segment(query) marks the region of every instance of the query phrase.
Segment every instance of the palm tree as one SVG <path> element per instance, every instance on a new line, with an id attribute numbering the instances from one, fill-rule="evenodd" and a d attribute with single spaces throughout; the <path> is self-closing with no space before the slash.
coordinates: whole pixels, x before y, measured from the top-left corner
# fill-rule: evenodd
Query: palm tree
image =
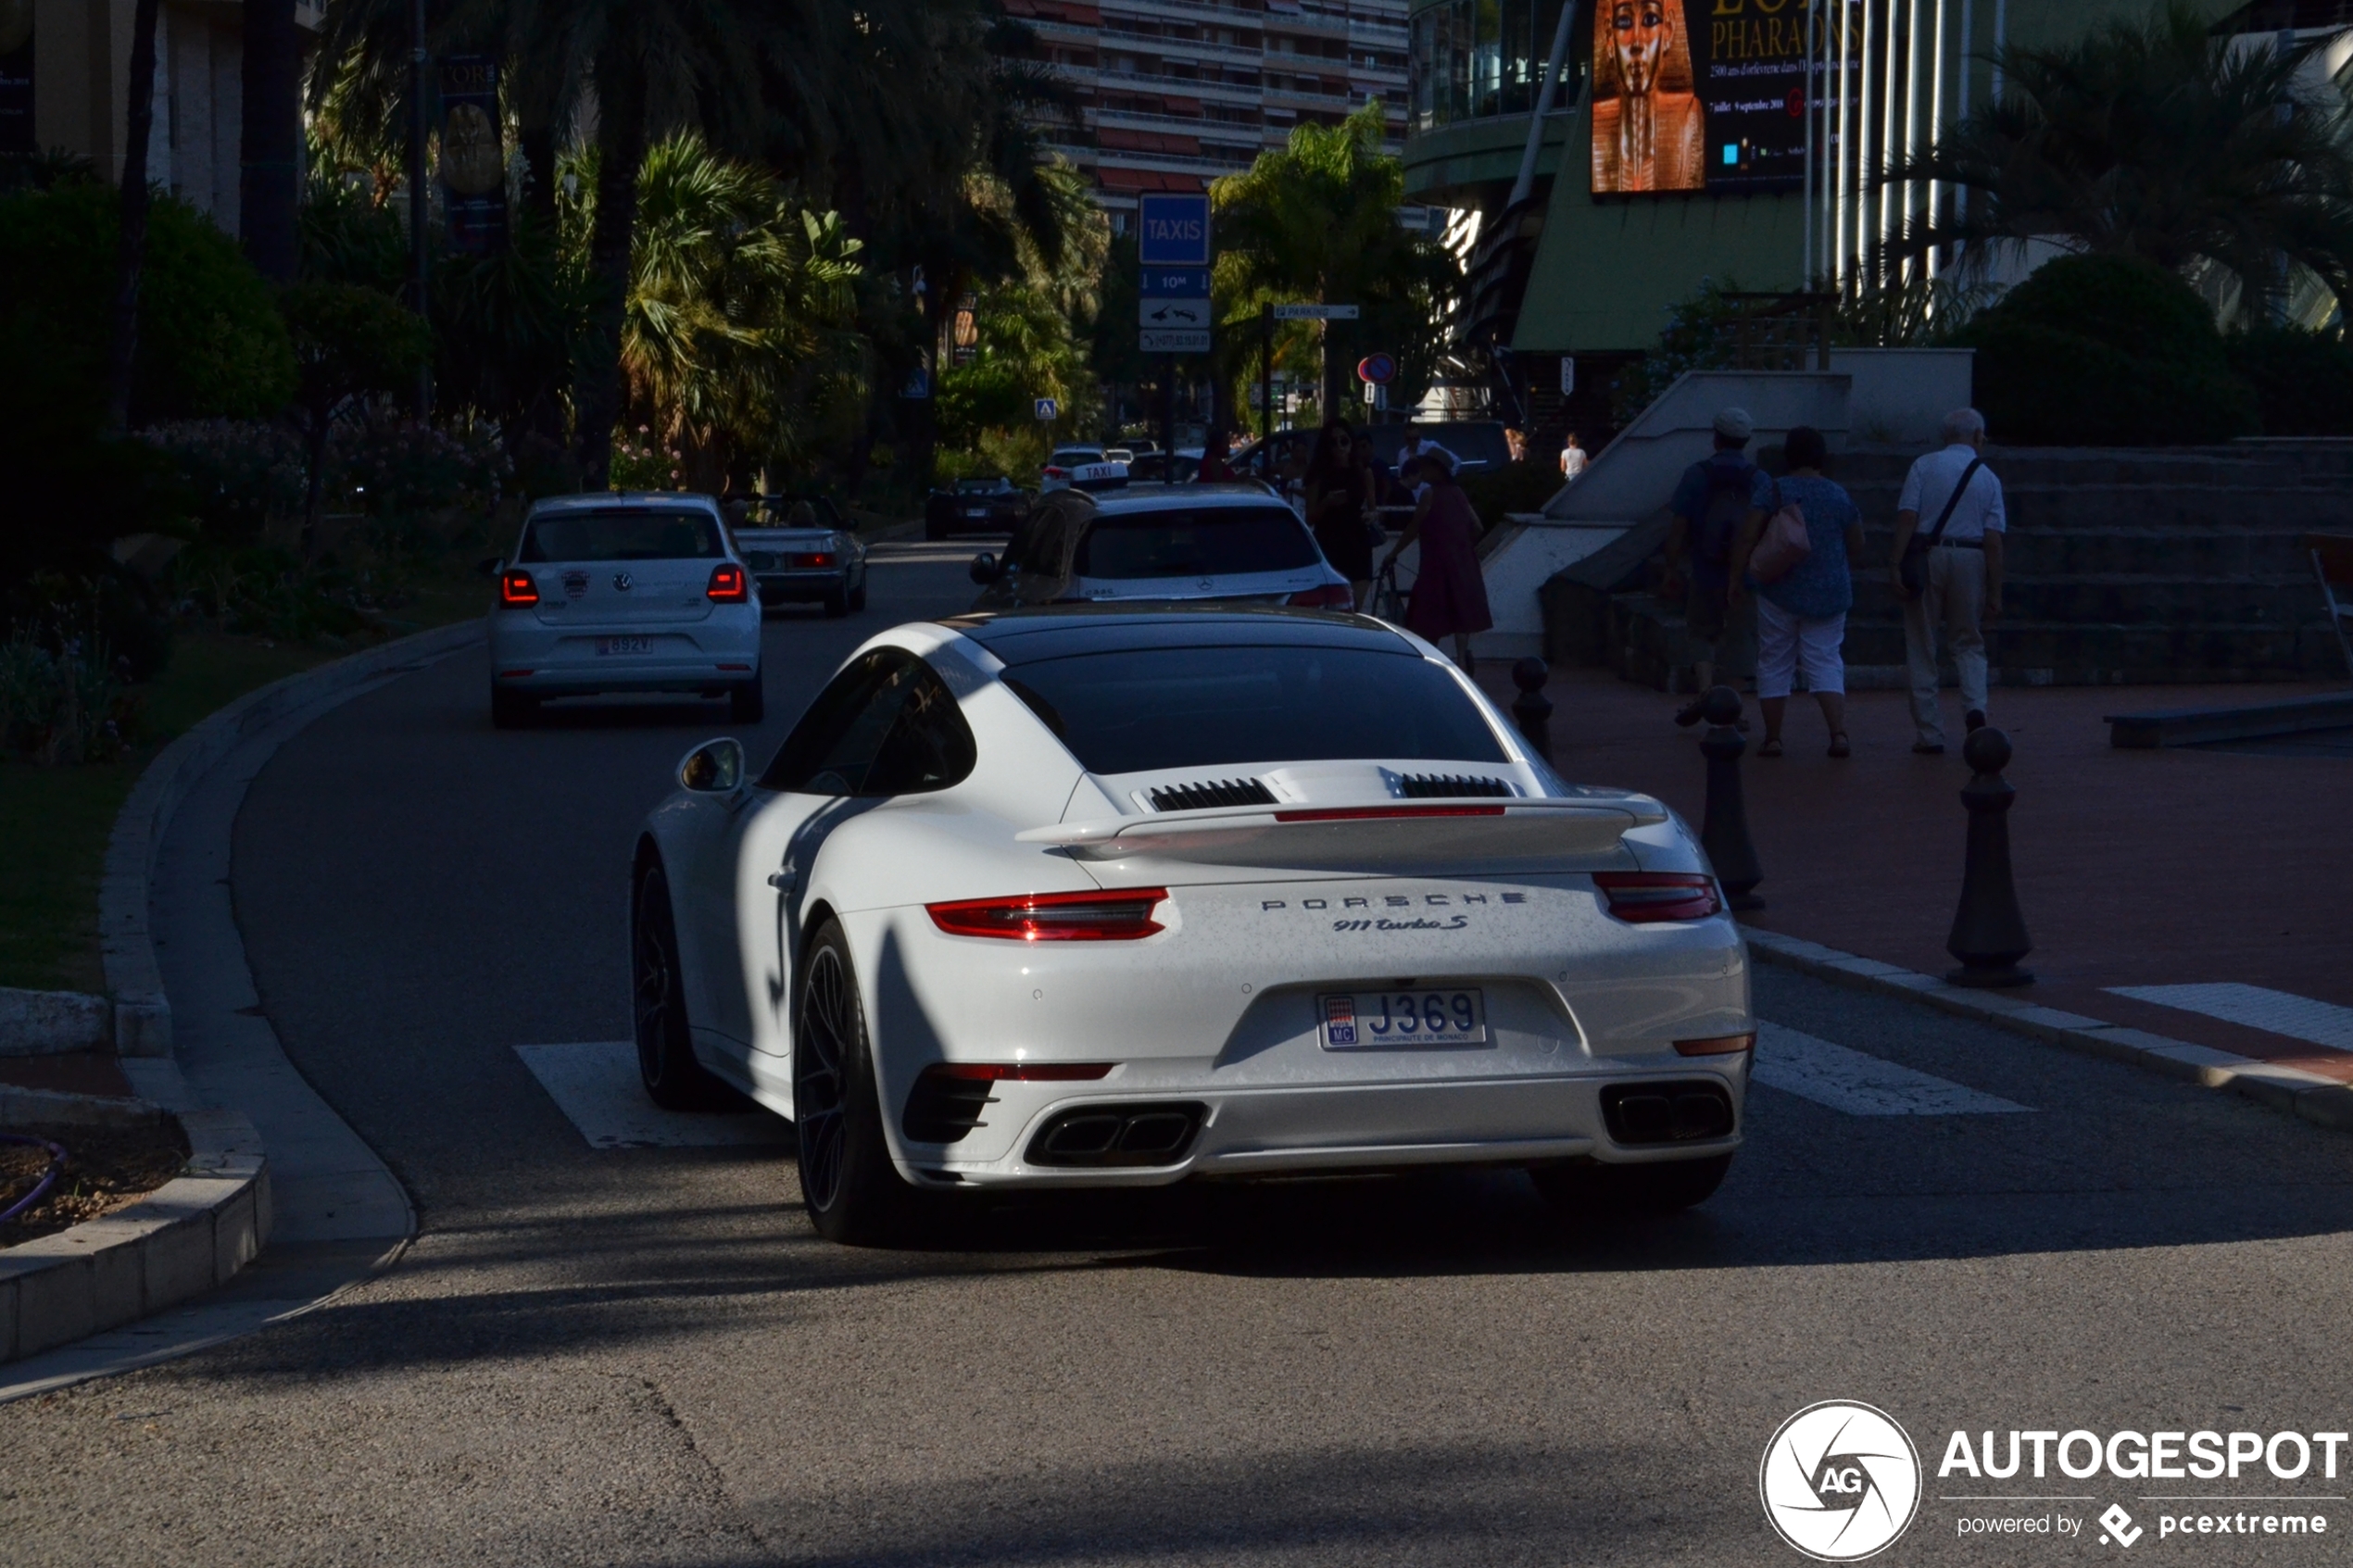
<path id="1" fill-rule="evenodd" d="M 2211 267 L 2224 276 L 2246 306 L 2276 295 L 2290 268 L 2300 269 L 2342 302 L 2353 287 L 2353 142 L 2344 99 L 2318 96 L 2298 81 L 2312 45 L 2276 51 L 2215 34 L 2186 0 L 2171 0 L 2144 21 L 2110 20 L 2069 45 L 1998 50 L 2004 94 L 1962 121 L 1923 157 L 1890 173 L 1887 182 L 1935 182 L 1957 193 L 1894 248 L 1905 257 L 1958 245 L 1972 262 L 2041 239 L 2078 251 L 2134 256 L 2175 271 Z"/>
<path id="2" fill-rule="evenodd" d="M 846 234 L 837 215 L 807 213 L 786 199 L 773 178 L 754 166 L 717 157 L 698 138 L 681 135 L 652 146 L 640 171 L 633 275 L 623 331 L 622 363 L 635 406 L 659 422 L 664 445 L 686 455 L 689 484 L 718 491 L 738 458 L 767 464 L 803 460 L 819 434 L 837 431 L 844 413 L 854 416 L 863 391 L 864 349 L 852 326 L 860 244 Z"/>
<path id="3" fill-rule="evenodd" d="M 1254 351 L 1258 314 L 1264 304 L 1299 301 L 1358 305 L 1363 313 L 1355 328 L 1328 334 L 1344 344 L 1377 344 L 1398 355 L 1407 383 L 1428 374 L 1436 353 L 1435 301 L 1451 276 L 1451 260 L 1442 250 L 1398 225 L 1397 213 L 1404 196 L 1402 161 L 1382 152 L 1385 125 L 1383 106 L 1374 99 L 1336 127 L 1300 123 L 1283 150 L 1261 153 L 1248 172 L 1220 178 L 1211 187 L 1220 254 L 1216 279 L 1229 345 Z M 1320 406 L 1333 408 L 1336 375 L 1346 357 L 1326 353 Z M 1223 367 L 1231 374 L 1247 367 L 1241 352 Z"/>

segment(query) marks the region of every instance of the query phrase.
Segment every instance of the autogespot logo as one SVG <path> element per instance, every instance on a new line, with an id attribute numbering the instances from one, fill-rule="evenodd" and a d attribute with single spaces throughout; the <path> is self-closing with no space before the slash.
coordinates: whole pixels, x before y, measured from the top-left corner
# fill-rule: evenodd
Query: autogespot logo
<path id="1" fill-rule="evenodd" d="M 1907 1433 L 1886 1413 L 1866 1404 L 1832 1400 L 1811 1405 L 1785 1421 L 1768 1445 L 1759 1473 L 1760 1494 L 1767 1516 L 1781 1537 L 1798 1551 L 1818 1561 L 1844 1562 L 1870 1557 L 1896 1540 L 1912 1523 L 1921 1497 L 1921 1463 Z"/>

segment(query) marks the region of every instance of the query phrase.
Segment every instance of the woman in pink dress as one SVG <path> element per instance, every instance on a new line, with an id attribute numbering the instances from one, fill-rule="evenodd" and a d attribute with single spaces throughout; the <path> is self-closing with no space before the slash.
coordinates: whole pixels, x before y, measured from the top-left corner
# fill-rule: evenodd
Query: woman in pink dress
<path id="1" fill-rule="evenodd" d="M 1457 662 L 1467 673 L 1475 670 L 1469 637 L 1493 626 L 1476 546 L 1482 531 L 1477 513 L 1454 480 L 1453 460 L 1441 451 L 1432 448 L 1418 459 L 1418 478 L 1429 483 L 1428 493 L 1412 522 L 1389 555 L 1385 566 L 1418 539 L 1421 546 L 1419 571 L 1411 594 L 1404 622 L 1406 629 L 1434 643 L 1451 634 Z"/>

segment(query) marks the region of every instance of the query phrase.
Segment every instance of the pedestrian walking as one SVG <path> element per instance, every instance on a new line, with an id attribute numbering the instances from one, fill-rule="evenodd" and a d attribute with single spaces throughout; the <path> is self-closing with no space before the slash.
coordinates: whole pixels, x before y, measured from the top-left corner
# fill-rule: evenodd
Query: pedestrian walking
<path id="1" fill-rule="evenodd" d="M 1744 528 L 1735 549 L 1730 598 L 1736 605 L 1745 594 L 1754 593 L 1758 643 L 1756 690 L 1765 730 L 1759 758 L 1783 755 L 1783 721 L 1794 678 L 1800 671 L 1821 709 L 1830 734 L 1829 755 L 1837 759 L 1852 756 L 1846 727 L 1843 646 L 1845 620 L 1854 599 L 1850 563 L 1860 558 L 1863 533 L 1859 509 L 1843 487 L 1825 476 L 1830 455 L 1820 432 L 1800 425 L 1785 437 L 1785 475 L 1772 485 L 1772 514 L 1759 525 Z M 1787 508 L 1795 508 L 1803 525 L 1802 543 L 1776 534 Z"/>
<path id="2" fill-rule="evenodd" d="M 1746 449 L 1755 429 L 1750 413 L 1737 406 L 1719 409 L 1713 420 L 1715 452 L 1709 458 L 1686 469 L 1671 501 L 1672 519 L 1665 546 L 1666 571 L 1661 592 L 1670 602 L 1680 596 L 1684 602 L 1686 638 L 1699 695 L 1676 714 L 1676 723 L 1688 727 L 1702 720 L 1705 693 L 1714 685 L 1720 649 L 1747 630 L 1748 616 L 1734 617 L 1730 597 L 1731 549 L 1744 530 L 1760 524 L 1770 497 L 1770 479 L 1749 458 Z"/>
<path id="3" fill-rule="evenodd" d="M 1230 461 L 1230 433 L 1223 425 L 1212 427 L 1205 437 L 1203 452 L 1195 478 L 1195 482 L 1204 483 L 1231 483 L 1238 477 Z"/>
<path id="4" fill-rule="evenodd" d="M 1494 625 L 1476 550 L 1482 530 L 1480 519 L 1454 478 L 1454 458 L 1444 448 L 1431 445 L 1421 454 L 1416 471 L 1428 491 L 1413 521 L 1384 559 L 1384 571 L 1412 544 L 1420 543 L 1419 567 L 1403 621 L 1407 629 L 1433 643 L 1451 636 L 1457 662 L 1466 672 L 1476 672 L 1469 637 Z"/>
<path id="5" fill-rule="evenodd" d="M 1945 749 L 1940 712 L 1938 641 L 1957 667 L 1967 732 L 1986 724 L 1988 671 L 1982 626 L 2001 614 L 2006 521 L 2001 483 L 1982 462 L 1985 420 L 1972 408 L 1948 413 L 1943 423 L 1944 448 L 1915 460 L 1900 493 L 1889 576 L 1903 606 L 1916 754 L 1939 755 Z M 1922 517 L 1933 520 L 1923 531 Z"/>
<path id="6" fill-rule="evenodd" d="M 1573 482 L 1585 470 L 1589 458 L 1573 430 L 1567 433 L 1559 460 L 1562 476 L 1565 482 Z"/>
<path id="7" fill-rule="evenodd" d="M 1372 470 L 1358 457 L 1359 440 L 1343 420 L 1328 420 L 1320 433 L 1304 478 L 1308 522 L 1329 564 L 1350 580 L 1355 604 L 1361 608 L 1370 590 L 1374 575 L 1371 541 L 1365 521 L 1375 504 Z"/>

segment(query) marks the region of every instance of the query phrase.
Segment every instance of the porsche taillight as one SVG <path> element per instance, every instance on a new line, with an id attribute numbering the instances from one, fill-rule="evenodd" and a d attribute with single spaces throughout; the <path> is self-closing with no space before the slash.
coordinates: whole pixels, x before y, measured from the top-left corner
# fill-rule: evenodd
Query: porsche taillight
<path id="1" fill-rule="evenodd" d="M 718 565 L 712 571 L 706 592 L 708 599 L 723 603 L 742 603 L 748 598 L 749 593 L 746 572 L 739 565 L 730 562 Z"/>
<path id="2" fill-rule="evenodd" d="M 1697 921 L 1721 913 L 1723 907 L 1712 877 L 1695 873 L 1644 872 L 1598 872 L 1592 876 L 1596 888 L 1602 893 L 1609 914 L 1628 923 L 1653 923 Z"/>
<path id="3" fill-rule="evenodd" d="M 1141 939 L 1165 928 L 1152 917 L 1157 905 L 1168 897 L 1165 888 L 1139 888 L 1098 892 L 1034 895 L 927 904 L 926 909 L 937 928 L 951 935 L 1033 941 Z"/>
<path id="4" fill-rule="evenodd" d="M 499 580 L 499 596 L 502 607 L 514 608 L 535 606 L 540 601 L 534 577 L 529 571 L 515 570 L 503 572 Z"/>
<path id="5" fill-rule="evenodd" d="M 1349 609 L 1354 607 L 1354 596 L 1350 586 L 1343 583 L 1330 583 L 1302 591 L 1294 595 L 1287 601 L 1290 607 Z"/>

